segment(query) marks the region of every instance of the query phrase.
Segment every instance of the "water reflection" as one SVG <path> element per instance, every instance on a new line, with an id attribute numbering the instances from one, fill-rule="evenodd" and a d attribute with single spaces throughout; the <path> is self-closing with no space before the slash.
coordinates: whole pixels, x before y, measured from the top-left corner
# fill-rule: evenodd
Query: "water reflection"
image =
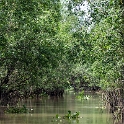
<path id="1" fill-rule="evenodd" d="M 77 99 L 74 93 L 67 93 L 69 94 L 65 94 L 63 98 L 56 98 L 56 97 L 37 99 L 39 100 L 34 99 L 30 99 L 22 101 L 22 104 L 25 104 L 28 108 L 31 113 L 25 114 L 7 114 L 1 117 L 0 120 L 0 124 L 112 124 L 112 119 L 110 114 L 103 108 L 102 107 L 101 99 L 98 95 L 90 94 L 91 96 L 89 100 L 82 100 Z M 63 119 L 63 117 L 66 113 L 67 115 L 68 110 L 71 110 L 72 112 L 72 113 L 80 111 L 80 117 L 82 117 L 83 118 L 73 119 Z M 59 119 L 55 118 L 56 114 L 58 114 L 60 118 Z"/>

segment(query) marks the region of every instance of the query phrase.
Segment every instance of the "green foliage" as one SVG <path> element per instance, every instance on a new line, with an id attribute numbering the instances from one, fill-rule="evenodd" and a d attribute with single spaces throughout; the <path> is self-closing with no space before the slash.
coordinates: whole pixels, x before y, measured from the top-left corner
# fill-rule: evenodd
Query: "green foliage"
<path id="1" fill-rule="evenodd" d="M 83 90 L 79 92 L 78 93 L 76 97 L 81 100 L 87 100 L 91 97 L 89 95 L 85 95 L 84 92 L 84 90 Z"/>
<path id="2" fill-rule="evenodd" d="M 79 116 L 80 112 L 76 112 L 72 114 L 72 113 L 69 109 L 68 112 L 64 117 L 63 115 L 63 119 L 75 119 L 79 118 Z M 58 114 L 57 113 L 55 118 L 57 118 L 55 119 L 61 118 L 61 116 L 60 118 Z"/>
<path id="3" fill-rule="evenodd" d="M 80 93 L 79 91 L 77 98 L 82 99 L 84 98 L 84 92 L 83 89 Z"/>
<path id="4" fill-rule="evenodd" d="M 0 87 L 3 87 L 7 85 L 8 87 L 6 92 L 9 92 L 10 89 L 18 90 L 23 93 L 29 91 L 30 93 L 30 88 L 32 85 L 34 90 L 37 86 L 42 86 L 42 77 L 43 78 L 53 74 L 50 73 L 55 72 L 57 75 L 57 70 L 54 70 L 58 67 L 62 57 L 63 48 L 61 40 L 57 39 L 57 34 L 59 29 L 58 24 L 60 20 L 61 17 L 60 12 L 60 6 L 59 1 L 48 1 L 50 0 L 45 1 L 35 0 L 37 1 L 31 0 L 26 2 L 22 0 L 16 1 L 15 0 L 7 1 L 2 0 L 0 4 L 1 19 L 0 22 L 1 23 L 0 28 L 0 52 L 1 50 L 0 58 L 0 62 L 1 76 L 0 74 L 1 85 Z M 50 82 L 55 82 L 55 76 L 54 79 Z M 38 79 L 41 79 L 39 82 L 38 83 Z M 51 79 L 49 78 L 49 76 L 47 80 Z M 54 71 L 50 71 L 48 70 L 53 70 Z M 54 83 L 52 84 L 55 85 Z M 0 91 L 3 92 L 5 91 Z"/>
<path id="5" fill-rule="evenodd" d="M 28 111 L 28 110 L 24 104 L 22 107 L 8 107 L 6 111 L 6 113 L 17 113 L 15 114 L 20 113 L 27 113 Z"/>
<path id="6" fill-rule="evenodd" d="M 81 83 L 93 86 L 95 85 L 99 86 L 105 89 L 113 87 L 118 87 L 117 83 L 123 76 L 124 51 L 123 34 L 123 6 L 121 1 L 110 0 L 101 1 L 103 0 L 91 1 L 87 0 L 88 6 L 88 16 L 81 8 L 83 2 L 79 0 L 73 0 L 69 2 L 49 0 L 44 1 L 42 0 L 26 0 L 28 1 L 20 0 L 17 1 L 13 0 L 7 1 L 1 0 L 0 5 L 0 64 L 0 80 L 1 82 L 0 87 L 2 96 L 14 90 L 18 91 L 19 95 L 25 95 L 25 92 L 31 93 L 37 89 L 44 90 L 66 89 L 70 85 L 74 83 L 78 89 Z M 74 78 L 74 80 L 70 79 Z"/>
<path id="7" fill-rule="evenodd" d="M 101 19 L 93 26 L 95 27 L 91 29 L 90 37 L 89 35 L 88 41 L 91 43 L 92 47 L 90 54 L 92 61 L 91 67 L 93 74 L 94 77 L 99 78 L 101 88 L 114 87 L 112 86 L 116 87 L 116 83 L 115 83 L 121 76 L 120 71 L 123 65 L 124 58 L 123 57 L 124 53 L 123 49 L 123 45 L 121 44 L 123 40 L 121 35 L 122 23 L 122 19 L 120 16 L 121 9 L 120 9 L 119 5 L 111 4 L 112 1 L 106 1 L 106 3 L 102 4 L 103 3 L 98 2 L 99 5 L 102 5 L 102 9 L 103 7 L 106 12 L 107 10 L 107 14 L 102 14 L 105 16 L 101 18 L 99 15 L 103 12 L 98 11 L 96 15 L 100 17 Z M 107 8 L 104 4 L 108 4 Z M 96 18 L 94 15 L 94 19 Z M 101 9 L 100 7 L 99 9 Z"/>
<path id="8" fill-rule="evenodd" d="M 76 120 L 76 123 L 79 123 L 79 118 L 83 118 L 78 116 L 80 115 L 79 114 L 81 113 L 77 112 L 76 112 L 72 114 L 70 110 L 69 110 L 67 114 L 65 116 L 61 117 L 57 114 L 56 114 L 55 118 L 54 116 L 52 120 L 51 121 L 51 122 L 56 123 L 56 122 L 59 123 L 72 123 L 74 120 L 74 124 Z"/>
<path id="9" fill-rule="evenodd" d="M 65 118 L 70 119 L 75 119 L 79 118 L 79 112 L 76 112 L 72 114 L 70 110 L 69 110 L 67 115 L 64 116 Z"/>
<path id="10" fill-rule="evenodd" d="M 73 33 L 74 43 L 72 46 L 72 50 L 71 48 L 68 55 L 72 56 L 67 58 L 71 58 L 75 64 L 77 67 L 72 66 L 72 70 L 75 69 L 72 72 L 74 76 L 77 75 L 79 81 L 79 75 L 77 74 L 81 74 L 84 81 L 90 83 L 91 86 L 95 86 L 93 85 L 99 86 L 103 89 L 105 89 L 113 87 L 117 87 L 118 83 L 117 82 L 124 76 L 121 72 L 123 67 L 124 59 L 124 53 L 123 46 L 124 48 L 123 41 L 123 19 L 122 15 L 123 11 L 122 4 L 120 4 L 119 0 L 118 2 L 114 0 L 108 1 L 109 0 L 103 1 L 100 0 L 96 1 L 88 2 L 90 7 L 88 8 L 89 10 L 90 17 L 91 23 L 88 24 L 88 26 L 87 26 L 87 22 L 84 21 L 84 25 L 83 26 L 81 24 L 81 20 L 79 24 L 82 26 L 83 29 L 79 29 L 74 32 Z M 76 85 L 81 84 L 75 82 Z M 74 61 L 75 57 L 76 61 Z"/>

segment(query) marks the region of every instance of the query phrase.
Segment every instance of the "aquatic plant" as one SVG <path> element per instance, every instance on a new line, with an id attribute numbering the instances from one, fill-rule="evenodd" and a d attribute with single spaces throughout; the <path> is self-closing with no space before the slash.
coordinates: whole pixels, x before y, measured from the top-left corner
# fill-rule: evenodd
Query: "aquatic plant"
<path id="1" fill-rule="evenodd" d="M 87 100 L 91 97 L 88 95 L 84 95 L 84 91 L 80 91 L 82 92 L 79 92 L 77 96 L 76 95 L 77 98 L 83 100 L 81 99 Z"/>
<path id="2" fill-rule="evenodd" d="M 68 110 L 68 114 L 63 117 L 66 118 L 70 119 L 71 117 L 71 112 L 72 111 Z"/>
<path id="3" fill-rule="evenodd" d="M 77 98 L 79 99 L 83 99 L 84 95 L 84 90 L 82 90 L 82 91 L 78 93 Z"/>
<path id="4" fill-rule="evenodd" d="M 61 117 L 57 114 L 56 114 L 55 118 L 54 116 L 52 120 L 51 121 L 51 122 L 55 122 L 62 123 L 60 122 L 64 123 L 69 122 L 69 124 L 72 120 L 73 121 L 77 123 L 79 123 L 79 118 L 83 118 L 81 117 L 79 117 L 80 112 L 76 112 L 72 114 L 72 111 L 70 110 L 68 110 L 67 114 Z"/>
<path id="5" fill-rule="evenodd" d="M 58 114 L 56 114 L 56 119 L 60 118 Z"/>
<path id="6" fill-rule="evenodd" d="M 28 110 L 24 104 L 22 107 L 14 106 L 16 107 L 7 107 L 6 111 L 4 112 L 9 113 L 27 113 L 28 111 Z"/>
<path id="7" fill-rule="evenodd" d="M 76 112 L 70 117 L 75 118 L 73 119 L 79 118 L 79 112 Z"/>
<path id="8" fill-rule="evenodd" d="M 65 119 L 75 119 L 79 118 L 79 112 L 76 112 L 72 114 L 72 113 L 69 109 L 68 112 L 65 116 L 62 117 Z"/>
<path id="9" fill-rule="evenodd" d="M 83 99 L 87 100 L 91 97 L 89 95 L 85 95 L 83 98 Z"/>

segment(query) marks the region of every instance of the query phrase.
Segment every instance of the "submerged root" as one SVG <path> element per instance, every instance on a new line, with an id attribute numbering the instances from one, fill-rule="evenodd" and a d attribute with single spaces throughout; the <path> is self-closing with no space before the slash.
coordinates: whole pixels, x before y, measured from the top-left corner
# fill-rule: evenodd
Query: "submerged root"
<path id="1" fill-rule="evenodd" d="M 113 114 L 113 119 L 115 120 L 115 124 L 123 124 L 124 122 L 124 89 L 122 88 L 117 88 L 119 89 L 115 89 L 108 91 L 104 92 L 103 97 L 104 101 L 106 101 L 105 104 L 109 110 L 109 112 Z"/>

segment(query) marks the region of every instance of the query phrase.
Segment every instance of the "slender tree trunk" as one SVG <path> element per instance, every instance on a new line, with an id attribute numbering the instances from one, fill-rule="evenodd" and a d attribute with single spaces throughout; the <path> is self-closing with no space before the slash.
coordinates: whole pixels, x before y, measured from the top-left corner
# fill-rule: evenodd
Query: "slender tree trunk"
<path id="1" fill-rule="evenodd" d="M 5 77 L 1 79 L 0 90 L 1 104 L 3 105 L 7 105 L 7 104 L 9 100 L 9 91 L 7 89 L 3 88 L 3 86 L 8 84 L 10 79 L 10 77 L 13 72 L 15 68 L 15 64 L 12 64 L 12 65 L 8 67 L 8 69 L 7 73 Z"/>

